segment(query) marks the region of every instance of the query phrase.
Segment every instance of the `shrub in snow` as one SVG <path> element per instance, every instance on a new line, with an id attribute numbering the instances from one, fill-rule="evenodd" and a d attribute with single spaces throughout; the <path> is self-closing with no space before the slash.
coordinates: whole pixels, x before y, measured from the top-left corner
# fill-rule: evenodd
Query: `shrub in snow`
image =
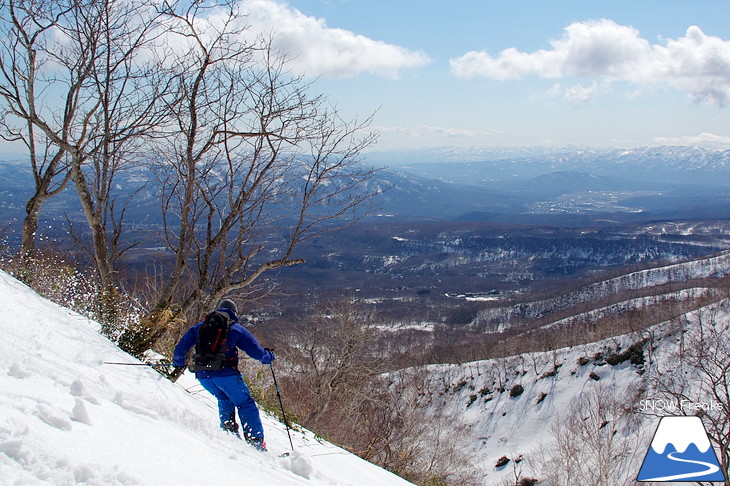
<path id="1" fill-rule="evenodd" d="M 470 396 L 467 404 L 467 408 L 471 406 L 477 399 L 477 395 L 475 394 L 473 394 L 471 395 Z"/>
<path id="2" fill-rule="evenodd" d="M 503 457 L 499 458 L 495 464 L 495 468 L 500 468 L 506 466 L 510 461 L 510 459 L 506 456 L 501 456 Z"/>
<path id="3" fill-rule="evenodd" d="M 510 397 L 516 397 L 520 395 L 524 392 L 524 389 L 520 384 L 513 386 L 510 391 Z"/>
<path id="4" fill-rule="evenodd" d="M 645 360 L 643 352 L 643 342 L 637 342 L 625 351 L 620 353 L 618 352 L 613 354 L 606 358 L 607 363 L 613 366 L 620 364 L 626 361 L 630 361 L 634 365 L 640 366 L 644 364 Z"/>
<path id="5" fill-rule="evenodd" d="M 467 384 L 467 382 L 466 380 L 462 380 L 454 386 L 453 392 L 456 393 L 460 392 Z"/>
<path id="6" fill-rule="evenodd" d="M 555 376 L 558 374 L 559 370 L 562 365 L 562 363 L 558 363 L 554 365 L 553 369 L 542 374 L 538 379 L 542 379 Z"/>

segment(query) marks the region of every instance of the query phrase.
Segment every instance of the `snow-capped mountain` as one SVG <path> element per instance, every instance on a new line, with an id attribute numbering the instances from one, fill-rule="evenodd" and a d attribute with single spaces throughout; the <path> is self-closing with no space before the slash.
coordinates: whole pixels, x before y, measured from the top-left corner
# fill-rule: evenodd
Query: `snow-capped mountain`
<path id="1" fill-rule="evenodd" d="M 422 173 L 433 173 L 436 165 L 441 165 L 439 175 L 446 178 L 454 177 L 465 167 L 476 169 L 486 166 L 492 174 L 492 178 L 513 176 L 527 177 L 555 171 L 582 171 L 615 176 L 617 167 L 624 173 L 651 172 L 658 180 L 673 175 L 678 171 L 686 173 L 726 172 L 730 170 L 730 149 L 719 149 L 696 146 L 656 146 L 619 149 L 580 147 L 501 147 L 489 148 L 471 147 L 467 148 L 446 147 L 411 150 L 370 152 L 367 156 L 368 163 L 400 168 L 418 166 Z"/>
<path id="2" fill-rule="evenodd" d="M 379 207 L 374 219 L 485 221 L 537 224 L 587 224 L 595 222 L 628 222 L 675 218 L 718 217 L 730 211 L 730 150 L 714 150 L 695 147 L 648 147 L 626 150 L 604 150 L 583 148 L 547 149 L 538 148 L 464 149 L 445 148 L 406 152 L 374 152 L 366 154 L 364 161 L 368 166 L 383 167 L 360 190 L 378 194 L 373 202 Z M 118 205 L 128 203 L 127 220 L 141 225 L 154 225 L 160 222 L 158 179 L 145 169 L 118 174 L 115 188 Z M 33 191 L 33 180 L 26 163 L 17 160 L 0 162 L 0 215 L 7 221 L 23 217 L 22 209 Z M 47 220 L 83 219 L 70 186 L 65 193 L 48 201 L 42 216 Z"/>
<path id="3" fill-rule="evenodd" d="M 424 177 L 438 178 L 445 181 L 487 186 L 493 184 L 532 178 L 555 172 L 567 172 L 588 173 L 597 176 L 617 177 L 644 183 L 690 184 L 727 186 L 730 182 L 717 177 L 730 175 L 730 150 L 696 147 L 659 146 L 628 149 L 603 149 L 574 147 L 545 149 L 534 148 L 528 149 L 430 149 L 426 151 L 396 152 L 380 152 L 369 154 L 368 162 L 414 172 Z"/>
<path id="4" fill-rule="evenodd" d="M 79 484 L 105 486 L 218 485 L 265 484 L 269 486 L 317 485 L 338 486 L 404 486 L 410 483 L 306 432 L 291 432 L 295 449 L 291 451 L 284 425 L 267 416 L 262 417 L 270 453 L 260 453 L 217 427 L 217 408 L 213 399 L 196 387 L 194 378 L 186 375 L 174 384 L 148 367 L 105 364 L 111 362 L 139 364 L 99 334 L 99 325 L 41 298 L 21 283 L 0 272 L 0 383 L 0 484 L 71 486 Z M 287 451 L 292 453 L 287 457 L 277 457 Z"/>
<path id="5" fill-rule="evenodd" d="M 384 165 L 404 176 L 431 179 L 450 184 L 455 192 L 469 188 L 491 191 L 491 199 L 472 197 L 470 205 L 461 206 L 450 214 L 449 218 L 528 223 L 564 224 L 571 221 L 581 225 L 591 221 L 642 221 L 690 216 L 715 217 L 730 209 L 730 150 L 716 150 L 697 147 L 646 147 L 627 150 L 575 148 L 557 149 L 451 149 L 405 152 L 383 152 L 370 154 L 367 161 L 376 165 Z M 409 205 L 401 206 L 401 212 L 406 212 Z M 397 199 L 397 193 L 390 198 Z"/>

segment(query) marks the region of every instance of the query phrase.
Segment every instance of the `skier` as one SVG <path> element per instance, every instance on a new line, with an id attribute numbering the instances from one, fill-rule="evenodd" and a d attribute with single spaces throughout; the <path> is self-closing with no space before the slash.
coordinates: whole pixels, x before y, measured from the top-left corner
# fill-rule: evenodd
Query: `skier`
<path id="1" fill-rule="evenodd" d="M 269 364 L 275 359 L 271 350 L 263 348 L 251 333 L 238 323 L 237 306 L 232 300 L 223 299 L 216 310 L 228 314 L 231 324 L 226 340 L 225 363 L 221 369 L 195 370 L 196 377 L 202 386 L 218 400 L 221 428 L 239 437 L 238 425 L 235 418 L 235 411 L 237 408 L 243 431 L 243 438 L 257 450 L 266 451 L 263 428 L 258 409 L 245 381 L 238 368 L 238 348 L 263 364 Z M 173 356 L 173 364 L 175 368 L 173 379 L 177 378 L 185 369 L 187 353 L 198 343 L 199 330 L 205 321 L 201 321 L 189 329 L 176 345 Z"/>

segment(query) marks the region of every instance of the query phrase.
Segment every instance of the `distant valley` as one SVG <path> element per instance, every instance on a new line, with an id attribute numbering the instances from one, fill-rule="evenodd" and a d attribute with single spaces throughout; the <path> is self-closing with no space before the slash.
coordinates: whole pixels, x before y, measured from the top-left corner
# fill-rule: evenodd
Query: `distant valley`
<path id="1" fill-rule="evenodd" d="M 608 150 L 566 149 L 562 150 L 508 149 L 486 151 L 459 149 L 367 154 L 362 163 L 383 168 L 362 187 L 364 191 L 380 193 L 376 199 L 377 211 L 367 220 L 422 221 L 480 221 L 569 226 L 584 225 L 609 225 L 667 219 L 725 218 L 730 212 L 730 150 L 715 150 L 687 147 L 657 147 L 631 150 Z M 128 219 L 136 225 L 159 225 L 158 191 L 154 176 L 142 166 L 120 174 L 116 181 L 118 201 L 128 203 Z M 4 222 L 22 217 L 22 209 L 33 188 L 32 176 L 25 160 L 0 162 L 0 216 Z M 72 190 L 49 202 L 44 214 L 47 220 L 79 219 L 81 215 Z"/>
<path id="2" fill-rule="evenodd" d="M 388 161 L 375 154 L 364 162 L 385 167 L 361 189 L 377 195 L 377 209 L 356 223 L 301 244 L 294 255 L 307 263 L 267 273 L 237 297 L 242 319 L 262 343 L 275 343 L 280 364 L 296 368 L 316 355 L 326 356 L 335 371 L 351 366 L 353 389 L 337 395 L 358 402 L 365 396 L 378 402 L 377 419 L 351 421 L 358 424 L 388 424 L 407 445 L 426 440 L 426 449 L 448 446 L 451 470 L 477 471 L 490 484 L 517 484 L 524 464 L 540 457 L 534 450 L 567 420 L 567 413 L 601 391 L 631 407 L 653 391 L 645 385 L 659 373 L 657 357 L 665 356 L 671 371 L 677 363 L 674 354 L 692 334 L 690 322 L 696 319 L 710 330 L 719 315 L 726 327 L 730 269 L 730 152 L 672 148 L 630 151 L 544 153 L 538 150 L 469 153 L 448 151 L 388 155 Z M 126 253 L 119 270 L 129 288 L 161 281 L 172 253 L 162 244 L 159 190 L 152 175 L 143 166 L 118 177 L 115 190 L 120 204 L 126 204 L 126 240 L 137 245 Z M 0 164 L 0 250 L 4 258 L 15 247 L 24 204 L 32 189 L 32 176 L 22 162 Z M 68 223 L 85 228 L 71 187 L 46 205 L 39 235 L 40 246 L 70 248 L 80 268 L 91 268 L 68 236 Z M 299 378 L 307 387 L 317 380 L 297 373 L 281 375 L 290 398 Z M 387 419 L 406 409 L 418 427 Z M 582 414 L 579 422 L 602 431 L 609 421 L 587 422 Z M 453 435 L 444 437 L 438 424 L 447 424 Z M 528 468 L 520 484 L 534 484 Z M 370 382 L 367 370 L 377 370 L 378 381 Z M 250 371 L 248 380 L 261 380 L 261 373 Z"/>
<path id="3" fill-rule="evenodd" d="M 370 154 L 363 163 L 387 167 L 377 172 L 361 190 L 378 193 L 376 209 L 357 224 L 306 243 L 297 252 L 307 263 L 262 277 L 253 313 L 256 320 L 288 322 L 321 299 L 355 298 L 387 328 L 420 330 L 430 337 L 437 331 L 466 337 L 497 325 L 484 320 L 490 309 L 519 307 L 536 300 L 553 298 L 602 280 L 638 270 L 705 258 L 730 248 L 730 152 L 695 148 L 664 147 L 621 151 L 580 150 L 552 152 L 533 149 L 479 151 L 435 150 L 428 152 Z M 160 239 L 159 192 L 154 178 L 143 166 L 122 174 L 115 182 L 119 204 L 126 203 L 127 240 L 138 245 L 127 253 L 122 270 L 130 281 L 151 271 L 161 272 L 169 255 Z M 11 248 L 16 244 L 25 203 L 32 190 L 32 178 L 26 163 L 6 161 L 0 164 L 0 235 Z M 46 205 L 39 237 L 46 246 L 57 240 L 67 241 L 68 222 L 83 222 L 72 187 Z M 693 284 L 689 281 L 661 291 L 670 293 Z M 413 339 L 427 347 L 431 337 Z"/>
<path id="4" fill-rule="evenodd" d="M 377 165 L 386 165 L 398 176 L 391 179 L 396 195 L 385 194 L 385 208 L 398 214 L 398 202 L 418 199 L 410 192 L 419 187 L 422 200 L 431 199 L 432 217 L 463 220 L 504 221 L 538 224 L 544 223 L 564 225 L 608 224 L 678 218 L 721 217 L 730 213 L 730 150 L 714 150 L 686 147 L 658 147 L 630 150 L 565 150 L 539 152 L 535 149 L 494 150 L 484 153 L 459 150 L 373 154 L 370 159 Z M 427 217 L 423 212 L 411 210 L 409 216 Z M 399 207 L 411 208 L 416 204 Z"/>

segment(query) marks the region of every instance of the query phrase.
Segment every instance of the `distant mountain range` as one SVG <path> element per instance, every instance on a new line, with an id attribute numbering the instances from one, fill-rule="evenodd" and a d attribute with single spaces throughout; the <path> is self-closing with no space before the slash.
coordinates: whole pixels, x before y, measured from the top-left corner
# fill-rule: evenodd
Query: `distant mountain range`
<path id="1" fill-rule="evenodd" d="M 383 208 L 403 217 L 423 217 L 428 215 L 437 219 L 563 224 L 581 224 L 640 221 L 694 217 L 724 217 L 730 210 L 730 150 L 712 150 L 694 147 L 652 147 L 643 149 L 621 150 L 569 149 L 553 151 L 534 149 L 493 149 L 489 150 L 441 149 L 426 151 L 371 153 L 367 159 L 368 164 L 388 166 L 380 177 L 391 182 L 392 193 L 385 195 Z"/>
<path id="2" fill-rule="evenodd" d="M 368 163 L 406 170 L 416 167 L 420 175 L 456 182 L 463 182 L 473 184 L 506 180 L 512 178 L 528 178 L 555 171 L 573 171 L 623 177 L 631 179 L 651 175 L 653 180 L 664 182 L 678 182 L 677 176 L 690 177 L 682 182 L 730 185 L 730 180 L 719 181 L 712 176 L 730 174 L 730 149 L 713 149 L 694 146 L 656 146 L 627 149 L 601 149 L 581 147 L 551 148 L 455 148 L 451 147 L 404 151 L 371 152 L 367 156 Z"/>
<path id="3" fill-rule="evenodd" d="M 695 147 L 650 147 L 630 150 L 605 150 L 578 148 L 551 150 L 536 148 L 469 149 L 448 148 L 413 151 L 373 152 L 365 155 L 365 163 L 383 169 L 363 187 L 364 191 L 380 192 L 375 219 L 435 221 L 485 221 L 536 224 L 578 225 L 621 223 L 680 218 L 722 218 L 730 214 L 730 150 L 713 150 Z M 142 170 L 127 175 L 121 174 L 117 181 L 118 197 L 131 203 L 127 212 L 129 220 L 139 224 L 152 225 L 159 223 L 157 188 L 152 177 Z M 33 189 L 33 180 L 26 163 L 17 160 L 0 162 L 0 216 L 5 222 L 22 219 L 24 206 Z M 81 215 L 71 187 L 66 193 L 50 201 L 45 210 L 45 220 L 79 219 Z"/>

